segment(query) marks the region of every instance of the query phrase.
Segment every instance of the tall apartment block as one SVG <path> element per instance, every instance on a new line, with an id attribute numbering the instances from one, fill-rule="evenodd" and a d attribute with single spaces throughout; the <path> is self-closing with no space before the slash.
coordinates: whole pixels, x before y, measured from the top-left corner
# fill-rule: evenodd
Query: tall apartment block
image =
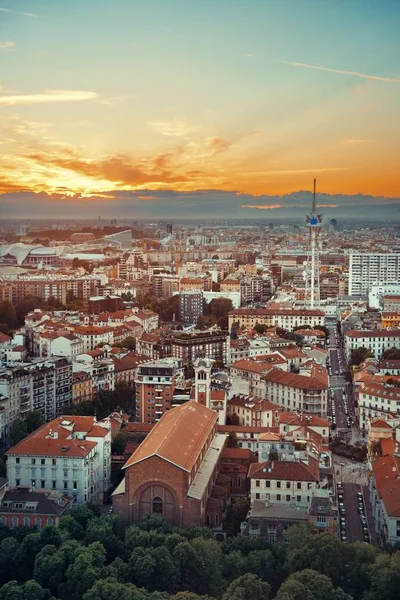
<path id="1" fill-rule="evenodd" d="M 176 358 L 168 357 L 157 361 L 153 361 L 142 364 L 138 367 L 137 376 L 135 381 L 136 393 L 136 421 L 146 423 L 154 423 L 158 422 L 164 413 L 169 410 L 172 406 L 175 387 L 183 382 L 184 376 L 183 361 Z"/>
<path id="2" fill-rule="evenodd" d="M 364 295 L 368 295 L 371 285 L 377 283 L 384 284 L 399 283 L 400 279 L 400 254 L 362 253 L 350 253 L 349 274 L 349 295 L 354 295 L 359 296 Z"/>

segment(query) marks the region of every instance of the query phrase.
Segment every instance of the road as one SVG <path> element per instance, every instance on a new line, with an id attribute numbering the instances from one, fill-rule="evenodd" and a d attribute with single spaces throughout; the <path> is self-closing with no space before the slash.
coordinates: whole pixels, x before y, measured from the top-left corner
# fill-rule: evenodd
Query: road
<path id="1" fill-rule="evenodd" d="M 347 422 L 347 416 L 345 413 L 343 391 L 347 392 L 348 385 L 344 375 L 346 368 L 346 363 L 343 350 L 341 346 L 341 341 L 338 335 L 335 336 L 336 331 L 336 327 L 329 327 L 330 335 L 329 354 L 331 373 L 329 380 L 329 386 L 333 391 L 335 395 L 331 399 L 331 405 L 334 404 L 336 413 L 336 421 L 338 430 L 349 429 Z M 349 398 L 348 399 L 349 416 L 353 416 L 354 412 Z"/>
<path id="2" fill-rule="evenodd" d="M 365 541 L 360 516 L 358 509 L 358 503 L 357 492 L 362 492 L 363 496 L 365 509 L 364 513 L 367 521 L 366 525 L 368 529 L 369 536 L 372 543 L 376 543 L 375 535 L 372 520 L 372 513 L 369 500 L 369 495 L 367 486 L 362 486 L 356 483 L 343 483 L 344 506 L 346 511 L 347 542 Z"/>

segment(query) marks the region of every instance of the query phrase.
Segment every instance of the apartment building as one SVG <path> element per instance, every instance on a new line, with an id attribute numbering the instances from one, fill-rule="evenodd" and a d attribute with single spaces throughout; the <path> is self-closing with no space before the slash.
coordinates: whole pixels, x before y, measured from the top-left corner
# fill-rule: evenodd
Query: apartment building
<path id="1" fill-rule="evenodd" d="M 350 330 L 345 333 L 344 337 L 345 349 L 347 360 L 349 360 L 352 351 L 361 348 L 365 348 L 370 350 L 374 354 L 375 358 L 380 359 L 385 351 L 392 348 L 400 348 L 400 329 L 379 329 L 375 330 Z"/>
<path id="2" fill-rule="evenodd" d="M 383 311 L 381 314 L 381 321 L 380 326 L 382 329 L 389 328 L 395 328 L 399 329 L 400 327 L 400 311 Z"/>
<path id="3" fill-rule="evenodd" d="M 203 295 L 202 291 L 184 291 L 179 293 L 179 306 L 180 322 L 184 325 L 196 325 L 197 321 L 203 314 Z"/>
<path id="4" fill-rule="evenodd" d="M 280 409 L 279 405 L 257 397 L 249 396 L 243 394 L 239 394 L 231 397 L 228 403 L 228 416 L 236 415 L 239 421 L 239 425 L 250 427 L 275 427 L 279 417 Z"/>
<path id="5" fill-rule="evenodd" d="M 85 348 L 84 345 L 84 341 L 80 336 L 67 332 L 62 334 L 48 340 L 47 349 L 47 356 L 62 356 L 71 360 L 75 359 L 76 356 L 84 352 Z"/>
<path id="6" fill-rule="evenodd" d="M 313 310 L 299 309 L 286 309 L 278 310 L 274 308 L 254 309 L 256 308 L 241 308 L 231 311 L 228 316 L 229 320 L 229 330 L 231 330 L 233 323 L 237 323 L 241 327 L 248 329 L 253 329 L 255 325 L 262 324 L 268 327 L 280 327 L 291 331 L 298 326 L 307 326 L 313 328 L 317 325 L 325 325 L 325 312 L 318 309 Z"/>
<path id="7" fill-rule="evenodd" d="M 328 384 L 328 375 L 325 367 L 312 362 L 306 369 L 301 369 L 300 373 L 284 372 L 283 370 L 276 368 L 271 369 L 265 376 L 267 391 L 267 399 L 278 404 L 285 410 L 294 411 L 302 411 L 321 416 L 327 416 Z"/>
<path id="8" fill-rule="evenodd" d="M 350 253 L 349 272 L 349 296 L 362 296 L 368 295 L 372 284 L 388 285 L 389 284 L 398 284 L 400 280 L 400 254 L 390 253 L 392 254 L 374 253 Z"/>
<path id="9" fill-rule="evenodd" d="M 113 327 L 90 326 L 86 326 L 82 325 L 74 328 L 75 335 L 79 337 L 83 342 L 83 353 L 94 349 L 101 344 L 112 344 L 114 340 Z"/>
<path id="10" fill-rule="evenodd" d="M 385 382 L 374 382 L 372 376 L 366 381 L 361 383 L 358 389 L 359 423 L 361 429 L 365 431 L 368 426 L 369 420 L 376 418 L 386 418 L 390 415 L 400 418 L 400 379 L 398 379 L 397 384 Z"/>
<path id="11" fill-rule="evenodd" d="M 38 490 L 53 490 L 73 496 L 76 503 L 92 502 L 96 504 L 101 502 L 110 485 L 111 467 L 111 431 L 106 422 L 97 422 L 95 417 L 62 416 L 45 424 L 7 451 L 7 475 L 10 487 L 26 486 Z"/>
<path id="12" fill-rule="evenodd" d="M 378 539 L 381 544 L 390 544 L 397 547 L 400 542 L 400 456 L 397 448 L 392 454 L 380 457 L 373 461 L 372 466 L 372 476 L 369 483 L 371 503 L 373 515 L 373 522 Z"/>
<path id="13" fill-rule="evenodd" d="M 182 360 L 175 358 L 170 357 L 159 360 L 145 363 L 138 366 L 137 377 L 135 382 L 136 394 L 136 420 L 143 423 L 156 423 L 161 419 L 162 415 L 172 407 L 173 398 L 176 386 L 184 382 L 184 372 Z"/>
<path id="14" fill-rule="evenodd" d="M 228 337 L 226 332 L 218 331 L 213 332 L 205 331 L 204 332 L 186 333 L 175 333 L 171 338 L 171 355 L 182 360 L 184 364 L 193 363 L 196 358 L 202 357 L 220 361 L 226 364 L 227 350 L 227 341 Z"/>
<path id="15" fill-rule="evenodd" d="M 286 508 L 302 509 L 306 510 L 310 507 L 313 496 L 316 491 L 319 480 L 319 461 L 309 456 L 308 464 L 298 461 L 269 461 L 262 463 L 255 463 L 250 466 L 248 476 L 250 480 L 250 497 L 251 501 L 260 500 L 272 504 L 283 504 Z"/>
<path id="16" fill-rule="evenodd" d="M 92 390 L 93 396 L 97 396 L 100 390 L 111 391 L 115 390 L 115 362 L 110 358 L 96 358 L 88 354 L 82 354 L 77 357 L 72 366 L 74 373 L 79 372 L 86 372 L 90 377 L 92 381 Z"/>
<path id="17" fill-rule="evenodd" d="M 80 371 L 73 373 L 72 382 L 72 404 L 78 404 L 84 402 L 91 402 L 93 399 L 93 382 L 92 378 L 90 374 L 84 371 Z"/>
<path id="18" fill-rule="evenodd" d="M 140 310 L 133 313 L 133 320 L 135 321 L 142 327 L 144 332 L 151 332 L 159 327 L 159 315 L 150 310 Z"/>

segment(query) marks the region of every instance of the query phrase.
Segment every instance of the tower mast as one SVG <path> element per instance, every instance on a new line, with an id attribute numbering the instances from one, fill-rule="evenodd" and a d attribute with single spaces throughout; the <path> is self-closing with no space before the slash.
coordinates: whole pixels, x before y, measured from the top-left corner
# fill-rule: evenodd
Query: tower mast
<path id="1" fill-rule="evenodd" d="M 306 271 L 305 303 L 310 309 L 314 309 L 315 303 L 319 304 L 320 299 L 320 278 L 318 238 L 319 233 L 322 223 L 322 215 L 317 213 L 316 200 L 316 180 L 314 178 L 312 210 L 311 215 L 306 216 L 306 222 L 309 228 L 309 232 L 308 255 Z"/>

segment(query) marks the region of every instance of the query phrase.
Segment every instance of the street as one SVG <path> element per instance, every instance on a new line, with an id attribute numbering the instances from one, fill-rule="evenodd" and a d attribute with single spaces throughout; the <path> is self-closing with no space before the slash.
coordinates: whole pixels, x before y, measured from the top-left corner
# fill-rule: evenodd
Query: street
<path id="1" fill-rule="evenodd" d="M 329 355 L 329 365 L 330 369 L 329 382 L 329 386 L 334 395 L 330 397 L 330 402 L 331 414 L 336 417 L 336 421 L 337 429 L 341 430 L 346 429 L 350 429 L 347 422 L 347 416 L 353 417 L 354 413 L 350 398 L 347 397 L 347 390 L 348 386 L 344 375 L 347 367 L 344 354 L 339 335 L 337 333 L 336 327 L 329 327 L 330 334 Z M 345 414 L 345 405 L 343 391 L 346 395 L 346 399 L 348 403 L 348 415 Z"/>
<path id="2" fill-rule="evenodd" d="M 362 486 L 356 483 L 342 483 L 344 502 L 344 506 L 346 513 L 346 529 L 348 542 L 365 541 L 369 538 L 371 543 L 376 544 L 376 540 L 374 530 L 372 519 L 372 512 L 369 499 L 369 494 L 367 486 Z M 358 492 L 362 493 L 364 509 L 363 513 L 365 520 L 363 526 L 361 519 L 357 494 Z M 366 539 L 363 532 L 368 531 L 368 536 Z"/>

